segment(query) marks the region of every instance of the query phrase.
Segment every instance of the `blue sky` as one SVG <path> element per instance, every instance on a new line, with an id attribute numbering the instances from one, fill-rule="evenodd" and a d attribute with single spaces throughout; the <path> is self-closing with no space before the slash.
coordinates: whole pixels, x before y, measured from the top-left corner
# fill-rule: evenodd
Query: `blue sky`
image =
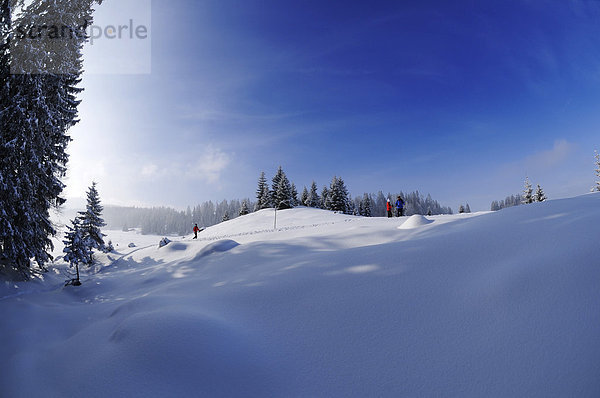
<path id="1" fill-rule="evenodd" d="M 525 176 L 542 185 L 550 199 L 587 193 L 594 182 L 593 149 L 599 148 L 600 106 L 600 1 L 391 1 L 347 2 L 252 0 L 237 1 L 159 0 L 151 2 L 151 74 L 88 73 L 84 77 L 80 124 L 72 129 L 71 160 L 67 196 L 81 196 L 92 179 L 97 181 L 105 203 L 184 206 L 202 201 L 253 197 L 259 172 L 272 176 L 280 164 L 300 189 L 315 179 L 320 187 L 341 174 L 353 195 L 379 191 L 389 192 L 418 190 L 455 209 L 462 203 L 469 203 L 473 210 L 488 210 L 490 202 L 521 191 Z M 150 6 L 131 12 L 129 18 L 115 8 L 116 0 L 108 0 L 97 10 L 103 21 L 133 20 Z M 110 48 L 88 48 L 87 70 L 105 62 Z"/>

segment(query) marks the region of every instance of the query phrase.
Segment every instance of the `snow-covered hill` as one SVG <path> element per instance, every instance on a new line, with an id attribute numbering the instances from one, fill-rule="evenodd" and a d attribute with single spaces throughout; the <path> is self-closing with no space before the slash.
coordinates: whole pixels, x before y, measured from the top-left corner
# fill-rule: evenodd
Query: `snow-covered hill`
<path id="1" fill-rule="evenodd" d="M 61 262 L 42 280 L 25 283 L 4 283 L 0 288 L 0 358 L 0 397 L 95 397 L 264 396 L 517 397 L 599 397 L 600 389 L 600 193 L 580 197 L 506 209 L 495 213 L 391 219 L 360 218 L 305 208 L 277 211 L 277 230 L 273 230 L 274 210 L 265 210 L 211 227 L 199 234 L 199 239 L 179 238 L 159 249 L 159 239 L 130 232 L 108 232 L 119 253 L 99 256 L 103 265 L 94 273 L 84 273 L 82 287 L 62 287 L 68 270 Z"/>

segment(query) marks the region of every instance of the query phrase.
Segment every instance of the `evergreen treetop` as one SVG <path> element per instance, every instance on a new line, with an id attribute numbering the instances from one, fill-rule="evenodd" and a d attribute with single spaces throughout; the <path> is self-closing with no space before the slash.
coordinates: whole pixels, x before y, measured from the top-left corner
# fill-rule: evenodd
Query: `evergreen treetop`
<path id="1" fill-rule="evenodd" d="M 87 194 L 87 200 L 86 211 L 78 213 L 84 238 L 89 240 L 91 247 L 100 250 L 105 250 L 104 235 L 100 229 L 106 225 L 102 217 L 103 206 L 101 204 L 98 192 L 96 188 L 96 182 L 92 182 L 92 184 L 89 188 Z"/>
<path id="2" fill-rule="evenodd" d="M 540 185 L 538 183 L 535 195 L 535 201 L 538 202 L 543 202 L 547 199 L 545 194 Z"/>
<path id="3" fill-rule="evenodd" d="M 524 204 L 528 204 L 533 203 L 534 199 L 532 186 L 530 182 L 528 176 L 525 181 L 523 196 L 522 200 Z"/>

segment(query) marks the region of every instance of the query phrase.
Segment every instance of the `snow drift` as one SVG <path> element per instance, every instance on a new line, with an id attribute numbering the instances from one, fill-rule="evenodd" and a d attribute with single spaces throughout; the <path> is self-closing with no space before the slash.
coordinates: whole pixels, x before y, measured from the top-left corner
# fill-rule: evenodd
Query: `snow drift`
<path id="1" fill-rule="evenodd" d="M 160 250 L 156 244 L 160 237 L 145 237 L 132 233 L 108 232 L 120 252 L 101 257 L 103 272 L 85 274 L 82 287 L 63 286 L 67 270 L 61 263 L 41 280 L 28 283 L 5 283 L 1 288 L 0 397 L 255 396 L 373 396 L 600 397 L 600 245 L 600 193 L 580 197 L 506 209 L 495 213 L 430 217 L 432 224 L 408 229 L 398 229 L 402 220 L 353 217 L 304 208 L 277 212 L 277 230 L 273 229 L 273 211 L 265 210 L 206 229 L 197 240 L 176 238 Z M 133 240 L 135 248 L 125 247 Z"/>
<path id="2" fill-rule="evenodd" d="M 422 215 L 412 215 L 401 225 L 397 228 L 400 229 L 411 229 L 420 227 L 431 223 L 432 221 L 428 219 Z"/>

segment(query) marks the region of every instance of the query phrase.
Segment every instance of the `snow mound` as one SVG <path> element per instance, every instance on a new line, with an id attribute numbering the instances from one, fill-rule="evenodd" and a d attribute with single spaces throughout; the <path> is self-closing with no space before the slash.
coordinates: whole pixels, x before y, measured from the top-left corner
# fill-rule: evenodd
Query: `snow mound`
<path id="1" fill-rule="evenodd" d="M 399 225 L 398 229 L 411 229 L 416 228 L 432 223 L 433 221 L 426 218 L 425 216 L 421 215 L 411 215 L 400 227 Z"/>
<path id="2" fill-rule="evenodd" d="M 211 254 L 221 252 L 225 252 L 230 250 L 240 245 L 236 241 L 228 239 L 224 239 L 210 244 L 205 247 L 195 256 L 194 260 L 198 260 Z"/>

